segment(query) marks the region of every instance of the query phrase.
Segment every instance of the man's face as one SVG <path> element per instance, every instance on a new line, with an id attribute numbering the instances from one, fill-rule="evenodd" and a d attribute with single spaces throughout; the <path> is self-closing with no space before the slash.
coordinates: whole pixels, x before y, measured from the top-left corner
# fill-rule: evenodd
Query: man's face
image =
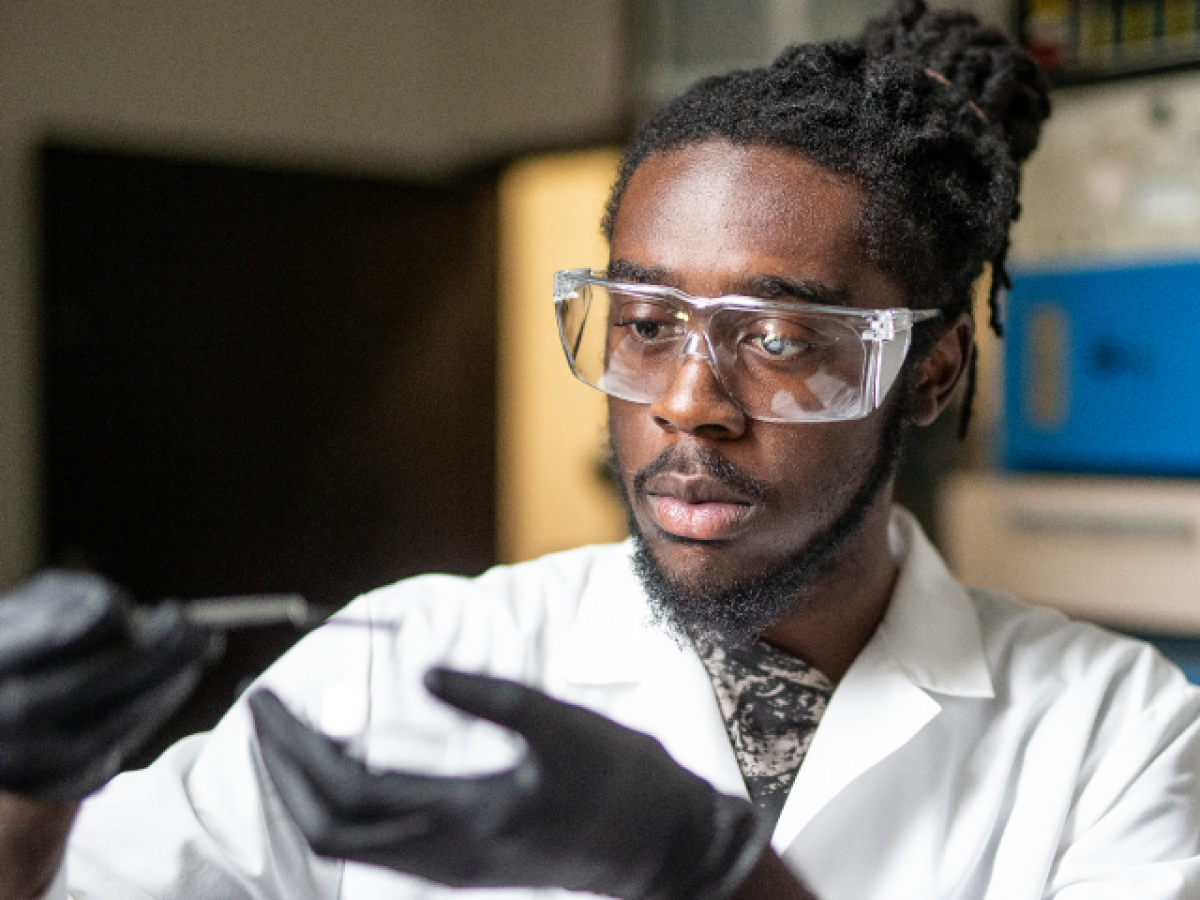
<path id="1" fill-rule="evenodd" d="M 775 424 L 749 419 L 722 390 L 705 360 L 693 356 L 683 365 L 669 393 L 649 405 L 609 399 L 610 428 L 616 465 L 636 527 L 664 577 L 684 589 L 707 593 L 783 571 L 846 519 L 849 507 L 864 501 L 863 490 L 878 467 L 887 421 L 899 390 L 875 413 L 863 420 L 816 424 Z M 906 306 L 900 285 L 866 261 L 857 230 L 864 194 L 857 183 L 824 170 L 785 148 L 710 142 L 682 147 L 643 161 L 629 182 L 613 225 L 610 270 L 612 277 L 666 284 L 700 297 L 733 294 L 789 299 L 813 294 L 840 295 L 849 306 L 869 308 Z"/>

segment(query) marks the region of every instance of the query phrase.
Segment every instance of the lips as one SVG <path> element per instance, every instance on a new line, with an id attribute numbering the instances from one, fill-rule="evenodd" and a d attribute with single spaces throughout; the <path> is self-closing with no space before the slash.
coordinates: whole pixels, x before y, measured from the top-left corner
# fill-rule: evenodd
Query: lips
<path id="1" fill-rule="evenodd" d="M 740 532 L 757 507 L 754 499 L 721 481 L 705 475 L 687 475 L 676 473 L 665 473 L 651 478 L 643 489 L 657 525 L 665 532 L 680 538 L 703 541 L 729 540 Z"/>

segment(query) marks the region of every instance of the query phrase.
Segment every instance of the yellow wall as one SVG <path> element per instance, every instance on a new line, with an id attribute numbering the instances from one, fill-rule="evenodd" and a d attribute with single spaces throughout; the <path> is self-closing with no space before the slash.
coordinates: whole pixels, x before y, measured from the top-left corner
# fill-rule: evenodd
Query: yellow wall
<path id="1" fill-rule="evenodd" d="M 555 270 L 580 267 L 605 268 L 608 250 L 598 227 L 617 162 L 616 151 L 605 149 L 532 158 L 512 166 L 500 185 L 500 268 L 498 490 L 498 553 L 501 561 L 513 562 L 588 543 L 618 540 L 626 534 L 621 506 L 599 473 L 606 443 L 604 394 L 578 382 L 571 374 L 564 356 L 553 311 L 552 278 Z"/>

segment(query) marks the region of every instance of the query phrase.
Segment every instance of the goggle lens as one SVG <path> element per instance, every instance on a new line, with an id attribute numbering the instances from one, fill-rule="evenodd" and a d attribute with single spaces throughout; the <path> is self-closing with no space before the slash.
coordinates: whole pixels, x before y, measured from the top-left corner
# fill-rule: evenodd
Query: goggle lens
<path id="1" fill-rule="evenodd" d="M 560 273 L 557 299 L 560 330 L 572 369 L 581 380 L 615 397 L 636 402 L 652 403 L 669 391 L 688 357 L 701 356 L 708 361 L 723 389 L 750 417 L 777 422 L 839 421 L 865 417 L 882 398 L 906 354 L 910 333 L 907 328 L 887 342 L 868 336 L 868 322 L 877 311 L 834 311 L 797 304 L 773 304 L 746 298 L 690 304 L 673 290 L 583 278 L 566 286 L 563 279 L 572 273 Z M 878 384 L 881 368 L 889 378 L 887 386 Z"/>

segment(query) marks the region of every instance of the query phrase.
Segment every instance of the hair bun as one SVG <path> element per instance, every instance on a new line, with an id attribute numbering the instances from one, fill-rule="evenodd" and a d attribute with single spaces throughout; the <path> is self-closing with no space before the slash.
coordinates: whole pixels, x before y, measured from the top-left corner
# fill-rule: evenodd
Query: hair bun
<path id="1" fill-rule="evenodd" d="M 1038 141 L 1042 122 L 1049 116 L 1050 108 L 1045 79 L 1032 60 L 999 29 L 982 23 L 971 13 L 946 10 L 930 11 L 923 0 L 899 0 L 885 16 L 868 22 L 861 39 L 870 57 L 908 58 L 915 67 L 933 71 L 964 93 L 964 102 L 971 101 L 990 122 L 1002 128 L 1013 160 L 1019 164 L 1031 154 Z"/>

